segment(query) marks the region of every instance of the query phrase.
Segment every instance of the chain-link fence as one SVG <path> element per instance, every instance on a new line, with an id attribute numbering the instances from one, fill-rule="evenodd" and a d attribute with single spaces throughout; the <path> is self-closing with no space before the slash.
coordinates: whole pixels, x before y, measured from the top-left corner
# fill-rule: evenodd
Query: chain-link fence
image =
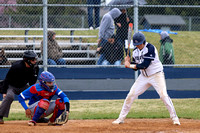
<path id="1" fill-rule="evenodd" d="M 125 41 L 127 38 L 128 26 L 129 22 L 134 24 L 134 31 L 141 31 L 145 34 L 147 42 L 154 44 L 157 48 L 159 52 L 160 58 L 163 64 L 180 65 L 184 65 L 199 64 L 199 56 L 198 52 L 200 49 L 200 37 L 198 36 L 200 28 L 200 19 L 199 12 L 200 10 L 199 1 L 191 1 L 185 0 L 180 2 L 170 0 L 164 1 L 160 0 L 156 1 L 147 0 L 142 2 L 138 0 L 138 3 L 132 1 L 132 5 L 128 3 L 129 0 L 124 0 L 124 5 L 109 5 L 104 1 L 96 0 L 95 3 L 87 3 L 93 0 L 84 0 L 52 1 L 48 1 L 47 3 L 37 0 L 1 0 L 0 7 L 0 49 L 4 49 L 5 56 L 10 63 L 22 58 L 24 50 L 33 50 L 39 55 L 39 64 L 45 66 L 45 62 L 49 65 L 55 65 L 56 68 L 59 65 L 69 66 L 70 65 L 98 65 L 100 55 L 104 53 L 106 55 L 104 61 L 107 60 L 103 65 L 108 64 L 115 64 L 119 65 L 124 63 L 124 58 L 127 52 L 127 45 L 125 45 Z M 115 7 L 119 8 L 123 15 L 114 19 L 115 29 L 115 47 L 111 45 L 101 50 L 97 49 L 98 45 L 97 41 L 99 36 L 100 24 L 103 23 L 102 19 L 104 15 Z M 160 35 L 160 31 L 170 31 L 168 39 L 161 40 Z M 43 46 L 44 35 L 48 35 L 45 43 L 47 44 L 47 52 L 43 54 L 43 50 L 46 50 Z M 54 32 L 44 34 L 45 30 L 46 25 L 48 31 L 54 31 Z M 0 58 L 2 65 L 7 65 L 8 63 L 4 64 L 4 60 Z M 45 16 L 44 8 L 47 7 L 47 16 Z M 55 31 L 55 40 L 52 38 Z M 130 54 L 133 49 L 131 47 Z M 165 47 L 169 45 L 172 47 Z"/>

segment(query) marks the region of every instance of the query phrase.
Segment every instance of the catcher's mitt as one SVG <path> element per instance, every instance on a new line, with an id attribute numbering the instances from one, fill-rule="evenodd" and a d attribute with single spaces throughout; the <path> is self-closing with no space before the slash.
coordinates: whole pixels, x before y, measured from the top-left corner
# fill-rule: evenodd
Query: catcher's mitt
<path id="1" fill-rule="evenodd" d="M 69 114 L 67 110 L 66 112 L 66 108 L 63 113 L 56 119 L 54 123 L 56 124 L 54 125 L 62 125 L 68 122 L 68 118 Z"/>

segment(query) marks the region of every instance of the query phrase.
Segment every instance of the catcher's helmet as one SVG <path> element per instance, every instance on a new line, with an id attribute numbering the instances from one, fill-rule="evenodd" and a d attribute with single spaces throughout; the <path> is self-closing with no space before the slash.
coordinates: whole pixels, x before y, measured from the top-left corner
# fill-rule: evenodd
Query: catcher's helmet
<path id="1" fill-rule="evenodd" d="M 40 85 L 48 91 L 51 92 L 53 92 L 55 85 L 55 78 L 53 74 L 47 71 L 43 71 L 40 76 L 39 79 Z M 49 84 L 52 83 L 53 82 L 53 84 Z"/>
<path id="2" fill-rule="evenodd" d="M 144 34 L 140 32 L 138 32 L 134 34 L 133 37 L 133 45 L 136 46 L 141 44 L 145 42 L 146 40 Z"/>
<path id="3" fill-rule="evenodd" d="M 30 60 L 37 60 L 38 56 L 37 55 L 34 51 L 28 51 L 30 50 L 24 52 L 23 59 L 30 67 L 34 67 L 35 64 L 32 64 Z"/>

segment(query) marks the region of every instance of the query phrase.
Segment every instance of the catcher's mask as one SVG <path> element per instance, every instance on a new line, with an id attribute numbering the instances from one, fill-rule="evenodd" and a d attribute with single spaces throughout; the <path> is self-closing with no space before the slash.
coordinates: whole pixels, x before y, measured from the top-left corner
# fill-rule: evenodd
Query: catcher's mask
<path id="1" fill-rule="evenodd" d="M 47 90 L 47 91 L 52 92 L 54 91 L 55 83 L 55 78 L 52 73 L 48 72 L 49 71 L 45 71 L 43 72 L 42 72 L 39 78 L 40 85 Z"/>
<path id="2" fill-rule="evenodd" d="M 34 67 L 35 64 L 32 64 L 31 61 L 37 60 L 38 56 L 37 55 L 34 51 L 25 51 L 23 56 L 23 60 L 31 67 Z"/>

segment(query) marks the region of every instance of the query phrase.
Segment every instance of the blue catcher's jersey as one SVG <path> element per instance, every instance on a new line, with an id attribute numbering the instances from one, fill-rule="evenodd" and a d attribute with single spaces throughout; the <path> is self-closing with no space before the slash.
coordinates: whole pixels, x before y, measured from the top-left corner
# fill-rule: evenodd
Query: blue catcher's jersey
<path id="1" fill-rule="evenodd" d="M 69 100 L 67 96 L 66 97 L 65 93 L 60 90 L 57 85 L 55 85 L 54 90 L 53 92 L 50 92 L 46 90 L 38 83 L 38 84 L 33 85 L 29 87 L 29 88 L 25 90 L 21 93 L 20 94 L 18 97 L 19 102 L 21 103 L 25 110 L 28 109 L 28 108 L 25 103 L 25 100 L 29 99 L 29 101 L 28 105 L 30 105 L 42 99 L 48 99 L 50 101 L 54 95 L 56 95 L 64 101 L 64 103 L 69 102 Z"/>

